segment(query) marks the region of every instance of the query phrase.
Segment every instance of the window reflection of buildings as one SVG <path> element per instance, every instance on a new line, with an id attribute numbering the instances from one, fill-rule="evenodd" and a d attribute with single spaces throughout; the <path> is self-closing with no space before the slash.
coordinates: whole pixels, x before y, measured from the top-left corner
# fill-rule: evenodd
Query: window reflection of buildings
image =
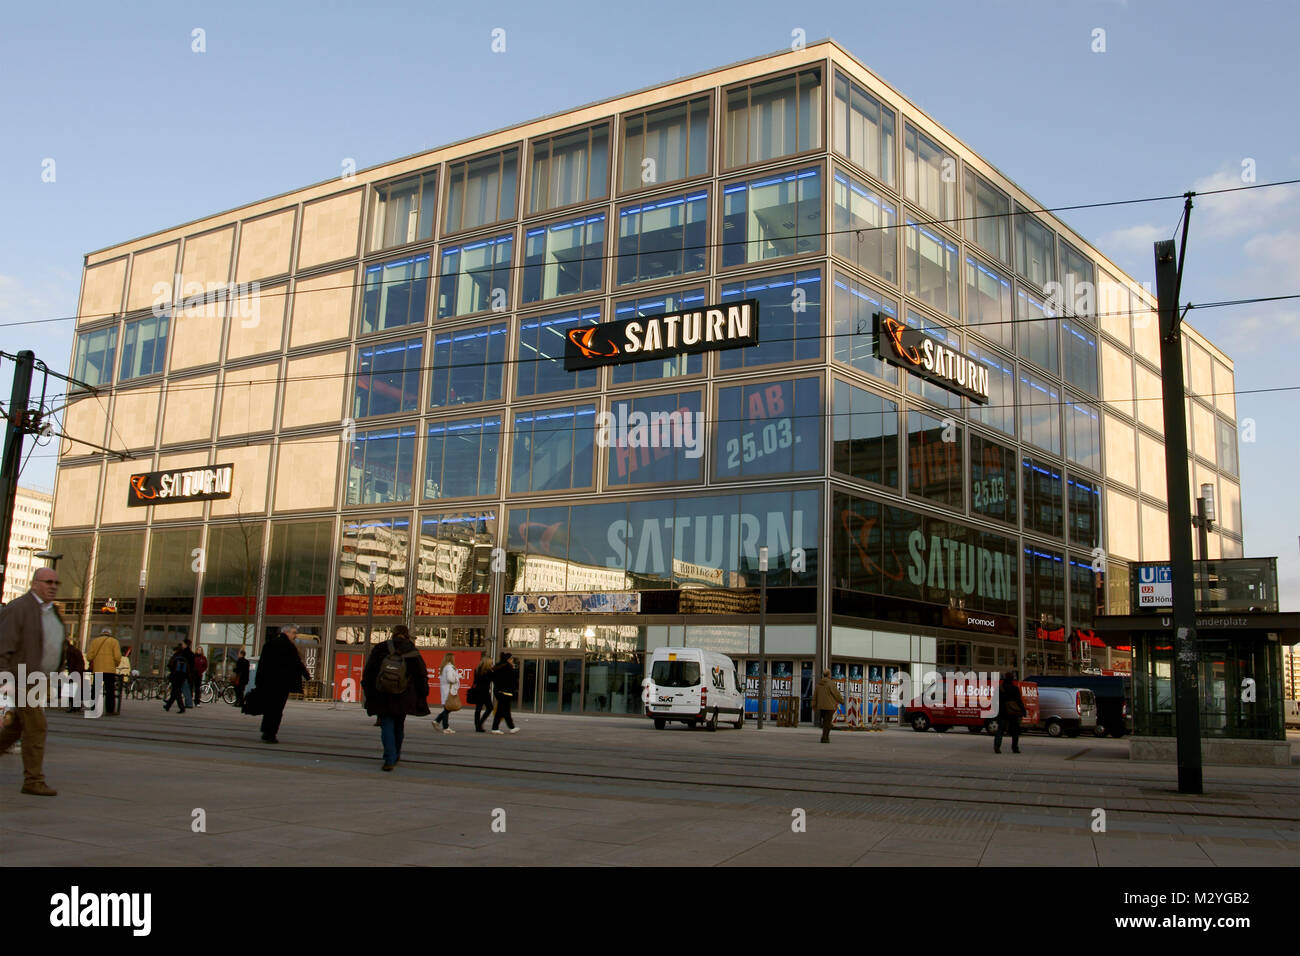
<path id="1" fill-rule="evenodd" d="M 339 567 L 340 585 L 344 594 L 364 593 L 367 589 L 370 563 L 376 564 L 376 593 L 394 593 L 405 589 L 407 584 L 407 531 L 406 527 L 392 528 L 381 524 L 345 528 L 342 547 L 344 557 Z"/>
<path id="2" fill-rule="evenodd" d="M 592 592 L 623 591 L 632 590 L 632 576 L 620 569 L 605 568 L 537 555 L 520 555 L 516 564 L 516 577 L 511 590 L 518 593 L 561 592 Z"/>

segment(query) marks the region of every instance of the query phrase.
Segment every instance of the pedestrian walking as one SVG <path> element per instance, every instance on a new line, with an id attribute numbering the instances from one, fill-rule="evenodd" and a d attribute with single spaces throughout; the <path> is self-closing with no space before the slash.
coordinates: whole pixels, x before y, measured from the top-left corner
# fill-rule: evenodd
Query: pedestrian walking
<path id="1" fill-rule="evenodd" d="M 262 712 L 261 740 L 268 743 L 278 743 L 278 732 L 289 693 L 302 693 L 304 681 L 312 679 L 302 661 L 295 643 L 298 632 L 297 624 L 286 624 L 277 635 L 265 643 L 258 664 L 255 689 Z"/>
<path id="2" fill-rule="evenodd" d="M 994 739 L 994 753 L 1001 753 L 1001 746 L 1004 735 L 1009 733 L 1012 743 L 1012 753 L 1021 753 L 1019 746 L 1020 730 L 1020 720 L 1025 713 L 1022 695 L 1016 683 L 1016 672 L 1012 670 L 1004 674 L 1001 681 L 999 691 L 999 707 L 997 717 L 997 729 Z"/>
<path id="3" fill-rule="evenodd" d="M 829 743 L 829 737 L 837 707 L 845 702 L 829 669 L 824 669 L 822 676 L 815 687 L 814 696 L 814 709 L 818 711 L 822 731 L 820 743 Z"/>
<path id="4" fill-rule="evenodd" d="M 66 626 L 53 602 L 60 582 L 54 569 L 40 568 L 34 572 L 29 591 L 0 609 L 0 673 L 16 675 L 20 666 L 30 673 L 56 674 L 63 666 Z M 47 732 L 47 721 L 44 705 L 31 705 L 32 697 L 25 694 L 26 688 L 16 686 L 15 693 L 22 695 L 6 715 L 6 722 L 0 732 L 0 754 L 20 739 L 23 770 L 22 794 L 54 796 L 58 793 L 45 782 L 43 762 Z"/>
<path id="5" fill-rule="evenodd" d="M 67 698 L 67 711 L 73 713 L 82 711 L 81 687 L 84 686 L 82 676 L 86 669 L 85 659 L 73 638 L 69 636 L 66 640 L 66 645 L 64 650 L 65 660 L 65 666 L 68 678 L 64 683 L 62 691 Z"/>
<path id="6" fill-rule="evenodd" d="M 249 683 L 250 663 L 247 658 L 245 649 L 241 647 L 238 657 L 234 665 L 234 680 L 236 699 L 233 706 L 242 708 L 245 694 Z"/>
<path id="7" fill-rule="evenodd" d="M 163 709 L 169 712 L 173 703 L 178 704 L 178 713 L 184 713 L 187 708 L 185 701 L 185 690 L 189 685 L 190 659 L 183 644 L 178 644 L 173 648 L 173 653 L 167 664 L 167 668 L 170 687 L 169 693 L 164 702 Z"/>
<path id="8" fill-rule="evenodd" d="M 473 682 L 470 691 L 475 708 L 474 723 L 476 732 L 486 732 L 483 724 L 492 713 L 493 707 L 491 691 L 493 667 L 489 656 L 484 652 L 474 673 Z"/>
<path id="9" fill-rule="evenodd" d="M 203 679 L 208 667 L 208 659 L 204 654 L 201 646 L 196 646 L 194 654 L 194 671 L 191 682 L 194 704 L 197 708 L 200 703 Z"/>
<path id="10" fill-rule="evenodd" d="M 126 695 L 125 691 L 132 678 L 132 671 L 130 658 L 131 647 L 122 648 L 121 657 L 116 672 L 114 704 L 113 715 L 120 715 L 122 711 L 122 704 Z"/>
<path id="11" fill-rule="evenodd" d="M 117 713 L 117 692 L 118 672 L 123 659 L 120 644 L 114 636 L 111 627 L 104 626 L 88 648 L 87 655 L 90 670 L 97 676 L 96 692 L 103 695 L 103 714 L 110 715 Z"/>
<path id="12" fill-rule="evenodd" d="M 510 652 L 502 652 L 498 663 L 492 672 L 492 680 L 496 693 L 496 708 L 491 733 L 500 735 L 504 733 L 499 728 L 503 719 L 509 729 L 509 733 L 513 734 L 519 732 L 513 722 L 511 710 L 518 684 L 517 675 Z"/>
<path id="13" fill-rule="evenodd" d="M 195 668 L 195 657 L 192 647 L 192 641 L 188 638 L 184 638 L 182 642 L 182 652 L 186 660 L 186 679 L 182 686 L 186 707 L 192 707 L 196 698 L 192 681 Z"/>
<path id="14" fill-rule="evenodd" d="M 388 641 L 375 646 L 366 662 L 362 679 L 367 714 L 376 716 L 380 722 L 383 751 L 382 771 L 391 771 L 400 759 L 404 736 L 404 724 L 407 716 L 426 716 L 431 712 L 428 704 L 429 686 L 427 669 L 410 636 L 409 629 L 403 625 L 396 625 Z"/>
<path id="15" fill-rule="evenodd" d="M 447 652 L 444 657 L 440 670 L 439 679 L 441 698 L 443 708 L 434 720 L 435 726 L 441 726 L 443 733 L 454 734 L 454 730 L 449 727 L 449 713 L 460 709 L 461 703 L 459 696 L 460 680 L 454 661 L 454 654 Z"/>

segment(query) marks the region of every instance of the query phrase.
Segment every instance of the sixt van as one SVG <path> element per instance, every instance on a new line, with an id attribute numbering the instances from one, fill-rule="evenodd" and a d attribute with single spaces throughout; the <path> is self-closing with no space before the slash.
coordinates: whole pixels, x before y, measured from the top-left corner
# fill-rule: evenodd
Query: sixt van
<path id="1" fill-rule="evenodd" d="M 654 650 L 649 663 L 643 696 L 647 716 L 653 720 L 655 728 L 662 730 L 670 720 L 681 722 L 692 728 L 702 723 L 710 730 L 716 730 L 720 717 L 726 717 L 737 730 L 743 726 L 745 700 L 734 662 L 725 655 L 696 648 L 677 648 L 661 647 Z"/>

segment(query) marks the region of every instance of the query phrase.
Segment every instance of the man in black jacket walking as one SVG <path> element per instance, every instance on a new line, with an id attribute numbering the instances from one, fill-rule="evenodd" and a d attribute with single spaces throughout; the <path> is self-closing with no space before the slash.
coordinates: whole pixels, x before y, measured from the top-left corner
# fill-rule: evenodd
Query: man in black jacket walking
<path id="1" fill-rule="evenodd" d="M 492 672 L 492 683 L 496 692 L 496 713 L 493 719 L 492 734 L 503 734 L 499 727 L 503 718 L 511 734 L 519 732 L 512 720 L 511 710 L 518 684 L 517 675 L 510 652 L 502 652 L 499 662 Z"/>
<path id="2" fill-rule="evenodd" d="M 430 712 L 427 700 L 430 691 L 427 667 L 415 646 L 405 625 L 397 625 L 393 630 L 391 640 L 375 646 L 366 662 L 362 679 L 366 713 L 379 718 L 383 751 L 382 771 L 391 771 L 400 759 L 406 716 L 427 716 Z M 385 672 L 384 663 L 393 654 L 402 659 L 402 677 Z"/>
<path id="3" fill-rule="evenodd" d="M 261 740 L 268 743 L 279 743 L 277 736 L 289 693 L 302 693 L 304 681 L 312 679 L 295 646 L 298 629 L 296 623 L 281 627 L 279 634 L 267 641 L 262 650 L 257 669 L 255 689 L 262 709 Z"/>

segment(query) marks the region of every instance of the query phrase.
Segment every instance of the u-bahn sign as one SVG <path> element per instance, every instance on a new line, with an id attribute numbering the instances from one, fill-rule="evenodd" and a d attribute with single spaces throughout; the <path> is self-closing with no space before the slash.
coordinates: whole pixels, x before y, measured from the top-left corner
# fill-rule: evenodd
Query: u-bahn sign
<path id="1" fill-rule="evenodd" d="M 723 350 L 758 344 L 759 301 L 750 299 L 725 305 L 711 306 L 696 310 L 637 317 L 570 330 L 566 337 L 564 358 L 566 372 L 597 367 L 658 359 L 674 355 Z"/>
<path id="2" fill-rule="evenodd" d="M 233 475 L 233 463 L 187 469 L 137 474 L 131 476 L 129 481 L 128 506 L 135 507 L 225 499 L 232 497 Z"/>
<path id="3" fill-rule="evenodd" d="M 989 404 L 989 368 L 920 330 L 911 328 L 891 317 L 875 313 L 875 336 L 877 357 L 936 383 L 979 404 Z"/>

